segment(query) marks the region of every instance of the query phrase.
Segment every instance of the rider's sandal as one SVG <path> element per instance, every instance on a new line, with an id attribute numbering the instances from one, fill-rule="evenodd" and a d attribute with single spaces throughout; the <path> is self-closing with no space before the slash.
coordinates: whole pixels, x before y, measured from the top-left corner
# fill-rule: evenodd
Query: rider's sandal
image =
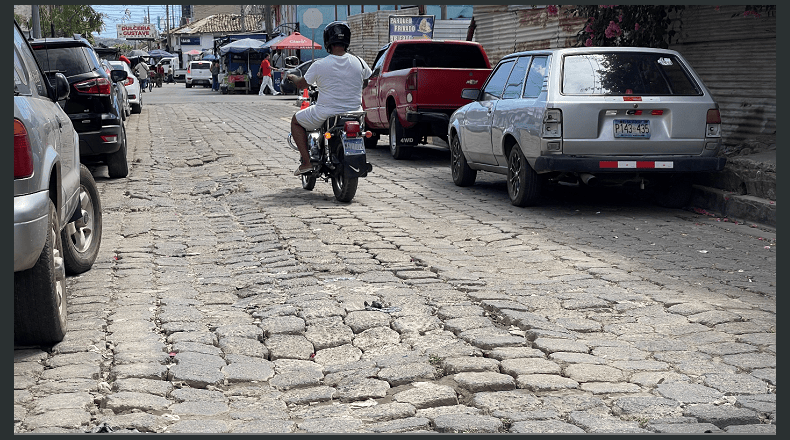
<path id="1" fill-rule="evenodd" d="M 300 157 L 300 163 L 301 165 L 294 171 L 294 175 L 297 176 L 311 172 L 313 169 L 312 165 L 308 162 L 304 162 Z"/>

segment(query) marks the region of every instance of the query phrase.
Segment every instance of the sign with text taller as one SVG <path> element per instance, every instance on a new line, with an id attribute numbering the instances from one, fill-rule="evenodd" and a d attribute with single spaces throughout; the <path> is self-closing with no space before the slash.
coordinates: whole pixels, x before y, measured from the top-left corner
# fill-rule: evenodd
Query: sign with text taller
<path id="1" fill-rule="evenodd" d="M 151 23 L 133 24 L 128 23 L 126 24 L 117 24 L 117 38 L 122 39 L 154 39 L 157 35 L 155 24 Z"/>
<path id="2" fill-rule="evenodd" d="M 433 35 L 434 19 L 434 15 L 416 15 L 412 16 L 408 15 L 389 15 L 389 42 L 400 40 L 423 39 L 432 39 Z"/>

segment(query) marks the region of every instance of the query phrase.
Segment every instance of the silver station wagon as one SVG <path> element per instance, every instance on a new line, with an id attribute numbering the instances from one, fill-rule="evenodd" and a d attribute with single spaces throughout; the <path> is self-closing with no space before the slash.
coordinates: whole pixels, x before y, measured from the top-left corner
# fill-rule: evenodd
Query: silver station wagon
<path id="1" fill-rule="evenodd" d="M 659 204 L 669 207 L 684 207 L 692 197 L 692 173 L 722 171 L 726 159 L 717 156 L 721 143 L 721 122 L 718 106 L 699 77 L 677 51 L 631 47 L 588 47 L 529 51 L 510 54 L 499 62 L 481 89 L 464 89 L 462 96 L 473 101 L 457 110 L 451 117 L 448 132 L 450 141 L 452 178 L 457 186 L 474 185 L 478 169 L 506 175 L 511 204 L 518 206 L 534 205 L 539 199 L 544 185 L 553 182 L 575 185 L 634 185 L 652 190 Z"/>

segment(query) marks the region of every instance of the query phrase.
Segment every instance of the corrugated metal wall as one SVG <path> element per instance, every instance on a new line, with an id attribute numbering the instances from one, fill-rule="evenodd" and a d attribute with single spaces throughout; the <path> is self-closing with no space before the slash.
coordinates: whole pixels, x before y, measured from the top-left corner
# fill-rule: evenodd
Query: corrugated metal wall
<path id="1" fill-rule="evenodd" d="M 744 5 L 720 6 L 718 12 L 713 5 L 686 6 L 684 11 L 674 17 L 673 27 L 680 35 L 669 47 L 682 53 L 701 77 L 719 104 L 722 117 L 722 128 L 726 153 L 732 153 L 747 147 L 757 151 L 776 144 L 776 17 L 731 16 L 744 11 Z"/>
<path id="2" fill-rule="evenodd" d="M 729 155 L 747 147 L 757 150 L 776 144 L 776 17 L 731 17 L 744 11 L 744 6 L 701 6 L 689 6 L 674 17 L 673 28 L 680 34 L 670 47 L 686 57 L 719 103 L 721 109 L 725 150 Z M 506 55 L 517 51 L 546 48 L 576 47 L 576 35 L 584 25 L 586 18 L 567 17 L 567 7 L 561 7 L 558 16 L 549 16 L 544 8 L 535 8 L 525 5 L 475 5 L 473 14 L 476 24 L 475 39 L 483 45 L 493 66 Z"/>
<path id="3" fill-rule="evenodd" d="M 433 39 L 438 40 L 466 40 L 467 31 L 471 21 L 470 19 L 443 20 L 437 19 L 434 24 Z"/>
<path id="4" fill-rule="evenodd" d="M 349 51 L 362 58 L 372 67 L 374 61 L 379 49 L 383 46 L 388 43 L 389 33 L 389 15 L 419 15 L 419 8 L 406 8 L 395 11 L 391 10 L 383 10 L 353 15 L 348 17 L 347 22 L 351 28 L 352 40 L 349 47 Z"/>

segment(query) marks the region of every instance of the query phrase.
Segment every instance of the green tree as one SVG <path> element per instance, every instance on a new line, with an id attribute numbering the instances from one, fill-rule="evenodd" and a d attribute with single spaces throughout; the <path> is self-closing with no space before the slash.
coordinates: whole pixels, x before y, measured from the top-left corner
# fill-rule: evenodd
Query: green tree
<path id="1" fill-rule="evenodd" d="M 104 28 L 104 19 L 106 15 L 98 12 L 88 5 L 40 5 L 39 10 L 41 33 L 42 37 L 69 37 L 75 34 L 80 34 L 92 44 L 95 43 L 91 32 L 101 32 Z M 22 17 L 14 15 L 18 22 L 30 29 L 32 28 L 32 19 Z"/>

